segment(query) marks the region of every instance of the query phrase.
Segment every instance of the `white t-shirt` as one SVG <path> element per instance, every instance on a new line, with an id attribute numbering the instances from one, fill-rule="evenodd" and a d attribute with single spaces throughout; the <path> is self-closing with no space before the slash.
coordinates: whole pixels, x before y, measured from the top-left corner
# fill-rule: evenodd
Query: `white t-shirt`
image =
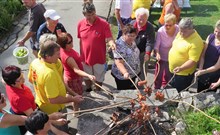
<path id="1" fill-rule="evenodd" d="M 127 18 L 131 17 L 132 11 L 132 6 L 133 0 L 116 0 L 115 3 L 115 9 L 120 9 L 120 14 L 121 18 Z"/>

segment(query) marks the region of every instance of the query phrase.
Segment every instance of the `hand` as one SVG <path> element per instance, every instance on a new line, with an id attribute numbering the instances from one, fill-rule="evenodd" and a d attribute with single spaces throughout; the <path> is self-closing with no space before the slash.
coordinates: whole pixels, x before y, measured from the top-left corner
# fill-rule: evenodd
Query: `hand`
<path id="1" fill-rule="evenodd" d="M 82 96 L 81 95 L 77 95 L 72 98 L 74 103 L 79 103 L 83 101 L 84 100 Z"/>
<path id="2" fill-rule="evenodd" d="M 93 75 L 89 75 L 88 77 L 91 81 L 95 81 L 96 79 L 97 78 Z"/>
<path id="3" fill-rule="evenodd" d="M 117 44 L 113 43 L 111 45 L 110 43 L 110 47 L 112 50 L 116 50 L 116 45 Z"/>
<path id="4" fill-rule="evenodd" d="M 176 73 L 180 72 L 182 70 L 181 67 L 177 67 L 175 68 L 174 68 L 173 72 Z"/>
<path id="5" fill-rule="evenodd" d="M 24 46 L 24 43 L 26 43 L 22 40 L 21 40 L 17 42 L 18 46 Z"/>
<path id="6" fill-rule="evenodd" d="M 210 89 L 214 89 L 218 87 L 219 85 L 220 87 L 220 84 L 216 82 L 214 84 L 213 82 L 210 86 Z"/>
<path id="7" fill-rule="evenodd" d="M 145 54 L 144 58 L 144 62 L 149 61 L 150 57 L 148 54 Z"/>
<path id="8" fill-rule="evenodd" d="M 161 59 L 161 57 L 159 53 L 156 54 L 156 58 L 159 62 Z"/>
<path id="9" fill-rule="evenodd" d="M 129 79 L 129 73 L 127 72 L 126 73 L 125 72 L 123 76 L 124 78 L 125 79 Z"/>
<path id="10" fill-rule="evenodd" d="M 57 120 L 62 118 L 63 117 L 64 117 L 63 113 L 59 112 L 55 112 L 49 115 L 50 120 Z"/>
<path id="11" fill-rule="evenodd" d="M 66 119 L 62 118 L 61 118 L 57 120 L 52 122 L 54 124 L 58 126 L 61 126 L 67 124 L 68 122 Z"/>
<path id="12" fill-rule="evenodd" d="M 195 77 L 197 77 L 201 75 L 202 75 L 202 71 L 201 70 L 197 70 L 199 71 L 195 72 Z"/>

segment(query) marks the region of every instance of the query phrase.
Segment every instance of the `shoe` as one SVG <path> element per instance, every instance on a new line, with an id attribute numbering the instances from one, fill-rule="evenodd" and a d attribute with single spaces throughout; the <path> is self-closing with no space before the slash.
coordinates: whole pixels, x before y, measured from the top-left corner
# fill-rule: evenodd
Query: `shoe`
<path id="1" fill-rule="evenodd" d="M 87 90 L 86 88 L 86 92 L 91 92 L 92 90 L 92 88 L 88 88 Z"/>

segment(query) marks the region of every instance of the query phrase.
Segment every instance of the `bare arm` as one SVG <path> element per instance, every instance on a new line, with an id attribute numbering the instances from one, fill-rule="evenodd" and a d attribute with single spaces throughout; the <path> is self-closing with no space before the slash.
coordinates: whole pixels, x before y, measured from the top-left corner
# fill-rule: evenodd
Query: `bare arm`
<path id="1" fill-rule="evenodd" d="M 174 5 L 173 7 L 172 3 L 170 3 L 166 5 L 165 10 L 165 15 L 171 13 L 173 13 L 174 9 Z"/>
<path id="2" fill-rule="evenodd" d="M 174 70 L 175 73 L 177 73 L 184 70 L 188 69 L 194 66 L 197 62 L 196 62 L 192 60 L 189 60 L 187 61 L 180 66 L 181 67 L 176 67 Z"/>
<path id="3" fill-rule="evenodd" d="M 89 74 L 79 69 L 78 65 L 77 64 L 73 58 L 71 57 L 70 56 L 67 60 L 67 63 L 69 67 L 71 67 L 74 71 L 76 73 L 80 76 L 86 77 L 90 79 L 91 80 L 95 80 L 95 76 Z"/>
<path id="4" fill-rule="evenodd" d="M 24 125 L 24 124 L 26 117 L 27 116 L 17 115 L 6 113 L 5 113 L 4 116 L 3 116 L 1 121 L 0 122 L 0 127 L 2 128 L 6 128 L 12 126 L 17 126 Z"/>
<path id="5" fill-rule="evenodd" d="M 212 89 L 214 89 L 220 86 L 220 77 L 217 82 L 211 84 L 210 87 Z"/>
<path id="6" fill-rule="evenodd" d="M 19 45 L 24 45 L 27 40 L 35 34 L 35 32 L 28 31 L 23 38 L 24 39 L 22 39 L 19 41 L 18 42 Z"/>
<path id="7" fill-rule="evenodd" d="M 120 29 L 123 29 L 124 25 L 121 20 L 120 13 L 120 9 L 115 9 L 115 16 L 117 20 L 120 25 Z"/>
<path id="8" fill-rule="evenodd" d="M 203 69 L 204 61 L 205 55 L 206 49 L 207 51 L 208 44 L 207 39 L 208 39 L 207 37 L 205 44 L 204 42 L 204 46 L 200 59 L 199 64 L 199 68 L 200 70 Z"/>
<path id="9" fill-rule="evenodd" d="M 82 101 L 83 100 L 82 96 L 78 95 L 74 96 L 74 97 L 68 94 L 66 94 L 66 97 L 60 96 L 58 96 L 54 98 L 49 98 L 50 103 L 53 104 L 63 104 L 71 102 L 77 102 L 77 103 Z"/>
<path id="10" fill-rule="evenodd" d="M 121 59 L 115 59 L 115 63 L 120 72 L 121 72 L 125 79 L 128 79 L 129 78 L 129 74 L 127 70 L 124 65 L 124 61 Z"/>
<path id="11" fill-rule="evenodd" d="M 51 125 L 51 129 L 54 134 L 59 135 L 70 135 L 58 129 L 51 124 L 50 127 Z"/>

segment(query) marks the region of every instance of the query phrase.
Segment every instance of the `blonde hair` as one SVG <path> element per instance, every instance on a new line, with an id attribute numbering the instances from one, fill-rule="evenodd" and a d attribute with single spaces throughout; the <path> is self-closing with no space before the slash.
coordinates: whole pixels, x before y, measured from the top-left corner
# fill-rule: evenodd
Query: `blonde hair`
<path id="1" fill-rule="evenodd" d="M 176 17 L 177 16 L 172 13 L 168 13 L 170 14 L 166 14 L 164 17 L 164 21 L 167 22 L 172 21 L 175 25 L 176 23 L 176 19 L 177 21 Z"/>
<path id="2" fill-rule="evenodd" d="M 218 20 L 215 25 L 215 28 L 220 29 L 220 20 Z"/>

